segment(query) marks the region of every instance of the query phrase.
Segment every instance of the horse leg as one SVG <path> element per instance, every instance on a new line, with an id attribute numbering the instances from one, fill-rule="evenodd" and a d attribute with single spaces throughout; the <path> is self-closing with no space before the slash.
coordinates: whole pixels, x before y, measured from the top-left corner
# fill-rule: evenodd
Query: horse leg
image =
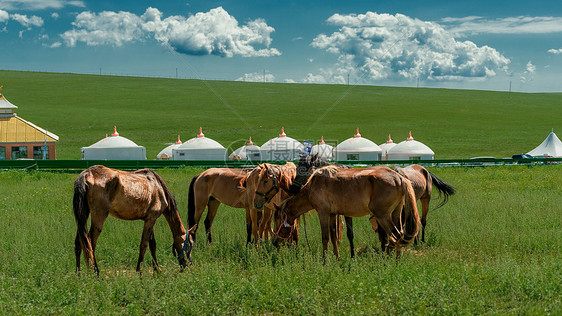
<path id="1" fill-rule="evenodd" d="M 257 246 L 259 238 L 258 229 L 259 218 L 258 217 L 258 210 L 252 207 L 250 213 L 251 220 L 252 224 L 252 234 L 254 238 L 254 242 L 256 246 Z"/>
<path id="2" fill-rule="evenodd" d="M 325 265 L 326 259 L 326 253 L 328 249 L 328 242 L 330 238 L 330 216 L 328 215 L 323 215 L 322 216 L 320 212 L 318 212 L 320 224 L 322 240 L 323 248 L 323 261 Z"/>
<path id="3" fill-rule="evenodd" d="M 421 220 L 422 228 L 422 235 L 421 239 L 424 244 L 425 242 L 425 236 L 426 218 L 429 210 L 429 206 L 430 198 L 423 198 L 421 199 L 422 209 L 422 216 Z M 418 239 L 418 236 L 416 236 L 415 241 L 419 240 Z"/>
<path id="4" fill-rule="evenodd" d="M 341 236 L 341 231 L 340 226 L 341 228 L 343 225 L 341 223 L 341 217 L 338 215 L 330 215 L 330 221 L 329 225 L 330 231 L 330 238 L 332 243 L 334 256 L 335 255 L 339 260 L 339 236 Z M 338 226 L 338 223 L 340 227 L 336 226 Z"/>
<path id="5" fill-rule="evenodd" d="M 80 271 L 80 258 L 82 250 L 82 249 L 79 238 L 79 235 L 80 233 L 78 229 L 75 240 L 75 247 L 76 265 L 76 273 L 79 273 Z"/>
<path id="6" fill-rule="evenodd" d="M 99 270 L 96 259 L 95 254 L 96 247 L 98 239 L 102 231 L 104 223 L 110 213 L 107 211 L 95 211 L 92 208 L 91 215 L 91 225 L 89 233 L 90 242 L 91 242 L 93 262 L 95 271 L 99 276 Z"/>
<path id="7" fill-rule="evenodd" d="M 386 242 L 385 240 L 387 255 L 394 249 L 397 242 L 401 237 L 401 232 L 395 225 L 393 221 L 391 216 L 379 218 L 378 223 L 385 232 L 386 238 Z M 379 232 L 379 239 L 381 236 Z M 381 241 L 381 247 L 382 245 L 382 239 Z"/>
<path id="8" fill-rule="evenodd" d="M 157 262 L 156 255 L 156 242 L 154 234 L 154 233 L 153 229 L 149 235 L 148 244 L 149 242 L 149 247 L 151 254 L 152 258 L 152 262 L 154 271 L 159 272 L 159 266 Z"/>
<path id="9" fill-rule="evenodd" d="M 204 222 L 208 243 L 212 243 L 212 239 L 211 228 L 215 217 L 219 206 L 220 206 L 220 202 L 217 200 L 213 198 L 211 198 L 207 204 L 208 210 L 206 218 Z"/>
<path id="10" fill-rule="evenodd" d="M 344 219 L 343 221 L 342 217 L 344 216 L 338 215 L 337 218 L 337 236 L 338 242 L 342 243 L 341 242 L 343 239 Z"/>
<path id="11" fill-rule="evenodd" d="M 149 243 L 150 236 L 153 235 L 153 228 L 155 221 L 153 220 L 146 220 L 144 223 L 143 231 L 140 244 L 139 255 L 136 270 L 138 272 L 142 275 L 141 266 L 142 261 L 143 263 L 145 253 Z"/>
<path id="12" fill-rule="evenodd" d="M 251 217 L 250 210 L 249 208 L 246 208 L 246 225 L 247 239 L 247 243 L 248 245 L 251 241 L 252 235 L 252 221 Z"/>
<path id="13" fill-rule="evenodd" d="M 271 229 L 271 217 L 272 213 L 270 209 L 266 207 L 265 206 L 262 212 L 262 216 L 259 225 L 259 234 L 260 238 L 269 239 L 269 232 Z"/>
<path id="14" fill-rule="evenodd" d="M 354 245 L 354 240 L 353 223 L 353 219 L 350 217 L 345 217 L 346 227 L 347 238 L 348 238 L 350 246 L 351 258 L 354 258 L 355 254 Z"/>

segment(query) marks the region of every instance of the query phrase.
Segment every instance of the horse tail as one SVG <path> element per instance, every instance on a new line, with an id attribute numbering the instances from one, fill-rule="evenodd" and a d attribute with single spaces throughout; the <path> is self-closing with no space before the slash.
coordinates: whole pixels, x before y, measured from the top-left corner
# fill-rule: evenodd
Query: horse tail
<path id="1" fill-rule="evenodd" d="M 402 185 L 403 191 L 405 195 L 405 201 L 403 209 L 404 236 L 398 241 L 399 245 L 403 247 L 409 245 L 414 239 L 418 234 L 421 223 L 419 213 L 418 214 L 416 199 L 414 191 L 410 181 L 404 178 L 403 177 Z"/>
<path id="2" fill-rule="evenodd" d="M 434 174 L 428 171 L 427 171 L 429 174 L 431 178 L 432 184 L 434 186 L 438 189 L 439 193 L 439 198 L 443 192 L 444 199 L 434 208 L 434 210 L 439 208 L 446 204 L 447 203 L 450 196 L 455 194 L 456 191 L 455 188 L 444 181 L 435 176 Z"/>
<path id="3" fill-rule="evenodd" d="M 194 184 L 197 179 L 198 179 L 199 175 L 193 177 L 191 181 L 189 186 L 188 201 L 188 224 L 189 228 L 193 227 L 196 223 L 195 222 L 195 201 Z"/>
<path id="4" fill-rule="evenodd" d="M 87 176 L 89 175 L 89 171 L 87 170 L 82 172 L 74 182 L 73 211 L 77 226 L 77 236 L 80 246 L 84 253 L 87 263 L 91 262 L 91 263 L 95 264 L 91 242 L 87 230 L 87 223 L 90 212 L 87 196 L 88 191 Z M 77 262 L 78 260 L 79 252 L 77 253 Z"/>

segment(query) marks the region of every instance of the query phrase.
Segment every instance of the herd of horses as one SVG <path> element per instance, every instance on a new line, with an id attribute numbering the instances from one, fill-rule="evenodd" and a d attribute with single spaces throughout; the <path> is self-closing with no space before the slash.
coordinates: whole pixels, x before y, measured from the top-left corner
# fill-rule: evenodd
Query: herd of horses
<path id="1" fill-rule="evenodd" d="M 188 194 L 188 231 L 183 225 L 175 199 L 163 180 L 156 172 L 146 169 L 130 172 L 117 170 L 97 165 L 82 171 L 74 183 L 73 209 L 77 226 L 75 242 L 76 272 L 80 272 L 80 258 L 83 253 L 87 265 L 100 275 L 95 255 L 96 244 L 108 215 L 125 220 L 143 220 L 144 224 L 136 270 L 140 273 L 147 246 L 151 252 L 153 268 L 159 270 L 156 254 L 156 243 L 153 229 L 157 219 L 162 215 L 166 218 L 173 237 L 172 251 L 182 269 L 191 263 L 191 253 L 195 242 L 200 220 L 207 208 L 207 213 L 204 223 L 207 241 L 212 242 L 212 224 L 221 203 L 246 210 L 247 243 L 253 242 L 257 245 L 263 240 L 271 239 L 272 243 L 278 247 L 283 241 L 298 244 L 299 234 L 299 222 L 305 213 L 315 210 L 318 215 L 321 230 L 324 258 L 331 240 L 335 257 L 339 257 L 338 246 L 343 234 L 343 217 L 345 221 L 347 237 L 350 243 L 351 257 L 355 255 L 353 240 L 353 217 L 369 216 L 369 220 L 381 243 L 381 249 L 389 254 L 395 250 L 399 255 L 401 250 L 417 239 L 421 226 L 421 241 L 425 242 L 425 225 L 433 186 L 443 195 L 443 199 L 435 208 L 442 207 L 455 192 L 454 188 L 420 165 L 392 169 L 382 166 L 358 169 L 329 163 L 314 155 L 302 156 L 297 165 L 291 162 L 281 165 L 265 163 L 249 169 L 210 168 L 191 179 Z M 417 200 L 421 200 L 421 219 L 418 211 Z M 88 232 L 87 224 L 90 216 L 92 221 Z"/>

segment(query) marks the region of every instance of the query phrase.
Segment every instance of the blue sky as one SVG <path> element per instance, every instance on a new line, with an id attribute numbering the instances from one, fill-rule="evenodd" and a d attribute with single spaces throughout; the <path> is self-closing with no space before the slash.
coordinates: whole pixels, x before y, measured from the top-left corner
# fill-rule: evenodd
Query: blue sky
<path id="1" fill-rule="evenodd" d="M 465 89 L 508 90 L 511 81 L 512 90 L 523 92 L 562 91 L 562 5 L 557 1 L 243 1 L 166 1 L 0 0 L 0 38 L 3 48 L 0 54 L 0 69 L 174 77 L 187 78 L 279 82 L 359 84 L 458 88 Z"/>

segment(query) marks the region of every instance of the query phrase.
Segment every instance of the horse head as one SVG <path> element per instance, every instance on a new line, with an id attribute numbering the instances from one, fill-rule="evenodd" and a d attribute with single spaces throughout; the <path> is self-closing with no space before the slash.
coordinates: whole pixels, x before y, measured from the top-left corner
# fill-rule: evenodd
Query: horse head
<path id="1" fill-rule="evenodd" d="M 258 174 L 257 179 L 254 183 L 255 187 L 254 195 L 253 199 L 254 203 L 254 207 L 257 209 L 262 209 L 265 204 L 270 202 L 273 198 L 280 190 L 279 182 L 280 172 L 279 167 L 275 166 L 271 166 L 267 164 L 263 164 L 258 167 L 260 169 Z"/>
<path id="2" fill-rule="evenodd" d="M 284 201 L 280 206 L 274 205 L 274 234 L 272 240 L 272 244 L 277 247 L 279 246 L 282 241 L 285 241 L 290 239 L 296 227 L 295 222 L 295 218 L 291 221 L 288 220 L 288 215 L 285 211 L 286 207 L 286 202 Z"/>

